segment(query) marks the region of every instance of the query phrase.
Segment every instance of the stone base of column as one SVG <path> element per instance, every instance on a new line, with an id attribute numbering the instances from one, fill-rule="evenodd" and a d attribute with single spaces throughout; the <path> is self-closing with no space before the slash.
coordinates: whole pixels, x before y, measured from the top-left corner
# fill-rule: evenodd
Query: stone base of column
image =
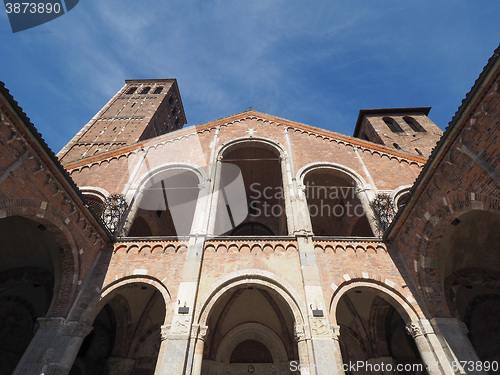
<path id="1" fill-rule="evenodd" d="M 69 321 L 63 318 L 38 318 L 40 326 L 26 351 L 20 361 L 14 372 L 15 375 L 41 374 L 48 375 L 65 375 L 70 371 L 84 337 L 92 330 L 92 326 L 88 324 L 75 321 Z"/>
<path id="2" fill-rule="evenodd" d="M 467 336 L 468 330 L 464 323 L 457 319 L 451 318 L 434 318 L 430 320 L 436 331 L 441 333 L 440 341 L 442 342 L 443 348 L 449 353 L 447 353 L 450 358 L 450 362 L 457 361 L 470 361 L 475 363 L 480 360 L 471 343 Z M 468 369 L 466 374 L 482 375 L 487 373 L 483 371 L 471 371 Z"/>

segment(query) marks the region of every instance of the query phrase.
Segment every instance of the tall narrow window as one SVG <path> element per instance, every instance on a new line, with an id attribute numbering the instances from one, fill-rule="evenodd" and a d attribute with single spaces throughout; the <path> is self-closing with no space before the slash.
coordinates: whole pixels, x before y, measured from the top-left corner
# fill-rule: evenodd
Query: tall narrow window
<path id="1" fill-rule="evenodd" d="M 384 117 L 383 120 L 393 133 L 394 132 L 403 132 L 403 130 L 399 125 L 393 118 L 389 117 Z"/>
<path id="2" fill-rule="evenodd" d="M 418 123 L 419 122 L 412 117 L 406 116 L 402 118 L 410 127 L 413 131 L 418 132 L 426 132 L 426 130 Z"/>
<path id="3" fill-rule="evenodd" d="M 401 150 L 401 148 L 397 143 L 393 143 L 393 147 L 397 149 L 397 150 Z"/>

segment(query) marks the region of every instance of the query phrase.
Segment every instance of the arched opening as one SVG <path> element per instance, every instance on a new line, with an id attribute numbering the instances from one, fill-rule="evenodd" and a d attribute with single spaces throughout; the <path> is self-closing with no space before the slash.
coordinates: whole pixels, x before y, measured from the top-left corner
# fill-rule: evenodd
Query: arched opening
<path id="1" fill-rule="evenodd" d="M 356 189 L 356 183 L 352 177 L 341 171 L 329 168 L 318 168 L 308 172 L 304 178 L 305 191 L 313 233 L 319 236 L 349 236 L 372 237 L 373 233 L 366 215 L 365 209 L 358 196 Z"/>
<path id="2" fill-rule="evenodd" d="M 69 375 L 105 374 L 117 373 L 131 375 L 141 375 L 154 374 L 161 340 L 160 330 L 165 318 L 166 308 L 162 294 L 153 286 L 141 283 L 132 283 L 118 288 L 109 296 L 105 298 L 106 303 L 101 309 L 94 320 L 93 329 L 84 340 Z"/>
<path id="3" fill-rule="evenodd" d="M 418 132 L 426 132 L 426 130 L 419 124 L 417 120 L 416 120 L 412 117 L 408 116 L 404 116 L 403 119 L 410 127 L 413 131 Z"/>
<path id="4" fill-rule="evenodd" d="M 128 237 L 167 236 L 185 236 L 190 234 L 199 193 L 199 178 L 194 172 L 184 169 L 169 169 L 153 176 L 144 184 L 138 201 L 134 219 L 128 233 Z"/>
<path id="5" fill-rule="evenodd" d="M 398 211 L 403 208 L 406 204 L 409 198 L 410 194 L 409 195 L 409 190 L 406 190 L 395 197 L 395 206 L 396 206 Z"/>
<path id="6" fill-rule="evenodd" d="M 217 213 L 215 224 L 215 234 L 230 235 L 288 235 L 280 156 L 275 148 L 260 142 L 246 142 L 234 146 L 227 150 L 223 155 L 220 172 Z"/>
<path id="7" fill-rule="evenodd" d="M 298 348 L 294 336 L 294 319 L 291 309 L 285 300 L 276 292 L 259 285 L 244 284 L 233 288 L 221 295 L 212 308 L 207 320 L 208 331 L 203 354 L 202 373 L 218 374 L 235 373 L 248 373 L 253 371 L 257 374 L 290 374 L 290 361 L 298 360 Z"/>
<path id="8" fill-rule="evenodd" d="M 500 344 L 498 340 L 500 333 L 500 230 L 500 214 L 477 210 L 466 213 L 451 221 L 444 233 L 439 248 L 439 273 L 450 311 L 467 326 L 469 338 L 477 354 L 482 362 L 500 361 Z M 500 371 L 490 371 L 491 374 L 498 374 Z"/>
<path id="9" fill-rule="evenodd" d="M 60 248 L 53 234 L 41 223 L 19 216 L 13 216 L 0 220 L 0 237 L 1 241 L 0 250 L 0 373 L 5 374 L 12 373 L 32 339 L 38 326 L 38 318 L 46 316 L 60 287 L 62 277 Z"/>
<path id="10" fill-rule="evenodd" d="M 391 117 L 383 117 L 383 120 L 392 132 L 403 132 L 403 130 L 397 122 Z"/>
<path id="11" fill-rule="evenodd" d="M 363 287 L 357 287 L 349 290 L 341 297 L 336 308 L 337 323 L 340 327 L 340 335 L 339 340 L 344 364 L 361 362 L 366 365 L 355 374 L 379 374 L 381 366 L 392 366 L 395 370 L 397 365 L 401 366 L 399 374 L 416 374 L 414 365 L 421 364 L 423 369 L 423 363 L 414 340 L 407 334 L 405 321 L 397 309 L 381 293 L 376 293 L 369 288 Z M 346 375 L 353 374 L 347 370 Z"/>
<path id="12" fill-rule="evenodd" d="M 83 193 L 88 205 L 98 218 L 102 218 L 102 216 L 104 212 L 104 204 L 103 200 L 99 197 L 95 195 L 87 193 Z"/>

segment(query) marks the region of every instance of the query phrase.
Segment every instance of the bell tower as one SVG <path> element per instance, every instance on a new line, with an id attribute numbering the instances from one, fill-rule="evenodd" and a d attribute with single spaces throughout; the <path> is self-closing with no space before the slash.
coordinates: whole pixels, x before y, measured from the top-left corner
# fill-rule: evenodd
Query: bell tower
<path id="1" fill-rule="evenodd" d="M 427 158 L 443 133 L 441 129 L 427 117 L 431 107 L 416 107 L 414 108 L 364 109 L 360 110 L 356 126 L 353 136 L 402 151 Z"/>
<path id="2" fill-rule="evenodd" d="M 58 154 L 61 163 L 66 164 L 81 159 L 129 145 L 147 139 L 152 138 L 181 128 L 187 123 L 176 79 L 142 79 L 140 80 L 127 80 L 123 87 L 73 138 Z"/>

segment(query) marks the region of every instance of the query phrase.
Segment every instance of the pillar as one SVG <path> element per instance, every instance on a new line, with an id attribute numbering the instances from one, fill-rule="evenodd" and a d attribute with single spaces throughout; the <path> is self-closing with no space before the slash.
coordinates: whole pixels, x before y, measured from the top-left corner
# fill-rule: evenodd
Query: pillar
<path id="1" fill-rule="evenodd" d="M 338 364 L 337 373 L 339 375 L 344 375 L 343 364 L 343 360 L 341 352 L 340 341 L 340 326 L 338 325 L 331 325 L 333 337 L 335 348 L 335 355 L 337 366 Z"/>
<path id="2" fill-rule="evenodd" d="M 195 346 L 194 355 L 192 375 L 201 375 L 203 358 L 204 345 L 206 336 L 208 331 L 208 326 L 201 326 L 198 331 L 197 334 Z"/>
<path id="3" fill-rule="evenodd" d="M 295 338 L 297 342 L 298 346 L 299 363 L 295 366 L 290 366 L 291 368 L 298 367 L 301 375 L 311 375 L 310 367 L 314 364 L 310 362 L 309 353 L 305 327 L 302 325 L 295 324 Z"/>
<path id="4" fill-rule="evenodd" d="M 15 375 L 41 374 L 48 375 L 63 375 L 68 374 L 78 353 L 83 340 L 93 328 L 91 324 L 74 321 L 70 321 L 63 318 L 38 318 L 40 326 L 31 342 L 20 361 L 14 372 Z"/>
<path id="5" fill-rule="evenodd" d="M 443 342 L 443 347 L 449 352 L 450 362 L 456 361 L 461 362 L 477 363 L 480 360 L 469 339 L 467 336 L 468 330 L 464 323 L 457 319 L 451 318 L 434 318 L 430 321 L 436 331 L 441 332 L 441 338 Z M 487 372 L 466 368 L 464 373 L 477 375 L 482 374 L 487 374 Z"/>
<path id="6" fill-rule="evenodd" d="M 429 375 L 439 375 L 443 373 L 441 364 L 437 360 L 432 351 L 432 349 L 425 336 L 425 334 L 421 326 L 418 322 L 413 322 L 406 326 L 407 333 L 413 338 L 416 344 L 418 350 Z"/>

